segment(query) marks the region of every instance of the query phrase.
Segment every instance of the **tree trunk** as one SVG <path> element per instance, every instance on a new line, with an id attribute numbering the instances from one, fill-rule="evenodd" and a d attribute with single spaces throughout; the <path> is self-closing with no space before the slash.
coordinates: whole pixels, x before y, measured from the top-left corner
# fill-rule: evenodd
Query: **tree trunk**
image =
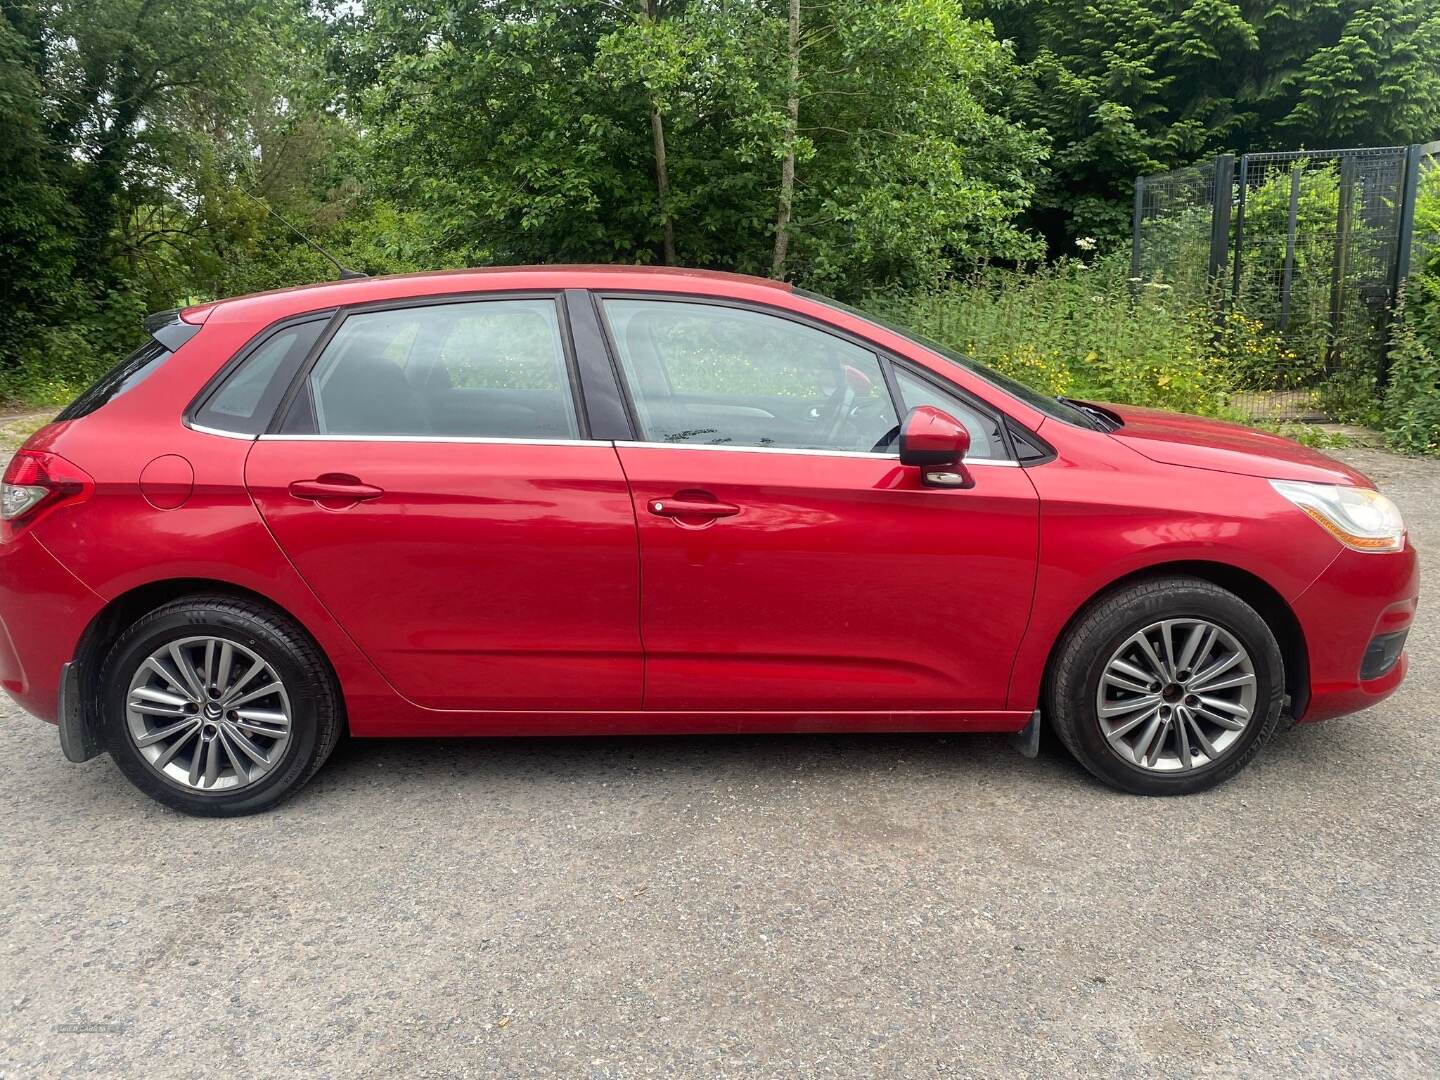
<path id="1" fill-rule="evenodd" d="M 656 174 L 657 195 L 662 218 L 663 232 L 663 254 L 665 265 L 676 265 L 676 257 L 673 224 L 669 209 L 669 187 L 663 115 L 652 98 L 650 115 L 653 150 Z"/>
<path id="2" fill-rule="evenodd" d="M 789 92 L 786 115 L 785 150 L 781 170 L 781 180 L 771 274 L 774 279 L 784 278 L 790 236 L 789 232 L 792 214 L 795 173 L 795 147 L 798 129 L 800 77 L 799 72 L 799 50 L 801 21 L 800 0 L 789 0 L 788 52 L 789 60 Z"/>
<path id="3" fill-rule="evenodd" d="M 663 260 L 666 265 L 675 265 L 677 261 L 674 238 L 674 229 L 669 207 L 669 184 L 664 125 L 664 119 L 657 96 L 652 92 L 650 96 L 650 121 L 658 203 L 661 216 L 663 232 Z M 640 0 L 642 13 L 647 22 L 654 19 L 652 0 Z"/>

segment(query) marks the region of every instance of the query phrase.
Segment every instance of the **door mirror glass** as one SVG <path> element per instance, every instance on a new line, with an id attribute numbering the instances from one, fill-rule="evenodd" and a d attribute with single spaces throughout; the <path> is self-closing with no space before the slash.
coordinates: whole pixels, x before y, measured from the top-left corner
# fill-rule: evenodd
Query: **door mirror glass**
<path id="1" fill-rule="evenodd" d="M 974 482 L 964 464 L 964 459 L 970 448 L 970 435 L 968 429 L 951 415 L 933 406 L 919 406 L 910 410 L 902 424 L 899 442 L 900 460 L 903 465 L 920 467 L 922 482 L 929 486 L 954 487 L 970 487 Z"/>

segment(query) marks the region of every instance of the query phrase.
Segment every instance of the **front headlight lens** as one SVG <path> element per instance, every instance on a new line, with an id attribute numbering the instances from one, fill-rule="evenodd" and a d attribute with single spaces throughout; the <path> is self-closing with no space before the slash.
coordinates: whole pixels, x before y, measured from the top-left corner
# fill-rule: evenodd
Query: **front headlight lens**
<path id="1" fill-rule="evenodd" d="M 1390 499 L 1373 489 L 1348 486 L 1277 480 L 1270 480 L 1274 489 L 1317 522 L 1348 548 L 1368 552 L 1395 552 L 1403 549 L 1405 542 L 1405 526 L 1399 510 Z"/>

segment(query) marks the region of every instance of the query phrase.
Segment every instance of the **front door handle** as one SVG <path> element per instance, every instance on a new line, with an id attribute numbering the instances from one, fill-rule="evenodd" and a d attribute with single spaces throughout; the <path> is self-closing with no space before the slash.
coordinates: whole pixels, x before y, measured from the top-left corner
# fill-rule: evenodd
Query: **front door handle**
<path id="1" fill-rule="evenodd" d="M 657 516 L 675 518 L 716 518 L 733 516 L 741 512 L 738 506 L 709 499 L 677 496 L 668 498 L 651 499 L 648 504 L 649 512 Z"/>
<path id="2" fill-rule="evenodd" d="M 311 480 L 294 481 L 289 487 L 290 495 L 298 499 L 320 502 L 347 502 L 351 503 L 376 499 L 384 494 L 383 489 L 362 483 L 358 478 L 348 474 L 328 473 Z"/>

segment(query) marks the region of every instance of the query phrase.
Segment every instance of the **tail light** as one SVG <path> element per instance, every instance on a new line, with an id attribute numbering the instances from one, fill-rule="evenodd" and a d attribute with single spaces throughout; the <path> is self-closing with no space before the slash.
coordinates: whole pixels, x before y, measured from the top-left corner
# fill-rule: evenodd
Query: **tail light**
<path id="1" fill-rule="evenodd" d="M 22 449 L 15 455 L 5 473 L 0 491 L 0 520 L 11 524 L 34 517 L 39 512 L 64 502 L 83 500 L 95 488 L 92 478 L 76 465 L 52 453 Z"/>

